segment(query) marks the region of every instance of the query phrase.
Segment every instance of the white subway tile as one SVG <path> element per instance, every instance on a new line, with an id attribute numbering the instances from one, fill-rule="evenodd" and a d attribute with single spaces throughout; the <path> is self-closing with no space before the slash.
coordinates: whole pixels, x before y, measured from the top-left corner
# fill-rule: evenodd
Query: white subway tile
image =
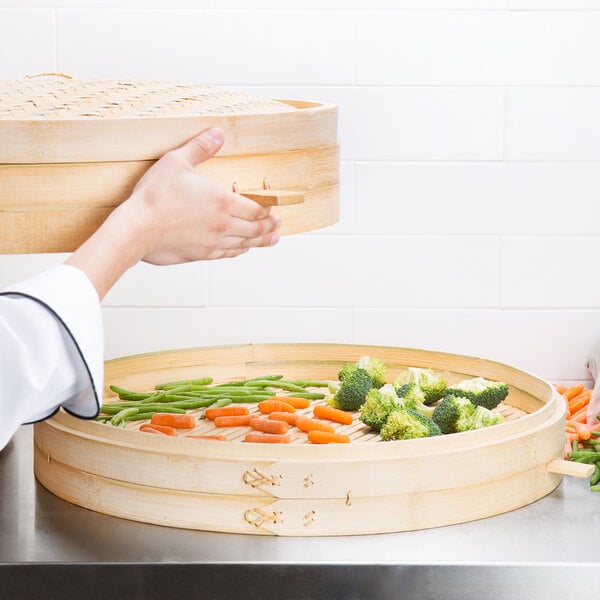
<path id="1" fill-rule="evenodd" d="M 473 9 L 478 10 L 498 10 L 506 7 L 507 0 L 258 0 L 251 3 L 251 8 L 257 10 L 303 10 L 310 9 L 347 11 L 359 9 L 434 10 L 438 9 L 449 10 Z M 246 0 L 56 0 L 0 0 L 0 8 L 46 7 L 55 8 L 145 8 L 180 9 L 235 9 L 248 10 L 250 3 Z"/>
<path id="2" fill-rule="evenodd" d="M 105 354 L 107 358 L 147 352 L 192 347 L 254 343 L 318 343 L 322 342 L 351 343 L 353 322 L 352 310 L 346 309 L 261 309 L 143 308 L 104 307 L 103 314 L 105 329 Z"/>
<path id="3" fill-rule="evenodd" d="M 511 88 L 508 92 L 507 154 L 508 160 L 600 160 L 600 113 L 598 109 L 600 102 L 600 88 L 571 87 L 565 88 L 539 87 L 537 88 Z"/>
<path id="4" fill-rule="evenodd" d="M 594 266 L 600 253 L 600 238 L 596 237 L 517 237 L 503 239 L 502 266 L 502 307 L 572 308 L 597 308 L 600 295 L 600 279 L 596 275 Z"/>
<path id="5" fill-rule="evenodd" d="M 23 280 L 39 273 L 49 268 L 62 264 L 68 255 L 58 254 L 0 255 L 0 289 Z"/>
<path id="6" fill-rule="evenodd" d="M 121 77 L 175 79 L 220 84 L 231 82 L 239 84 L 341 84 L 352 82 L 352 64 L 348 59 L 352 51 L 352 15 L 332 12 L 223 11 L 157 10 L 58 10 L 58 67 L 84 77 Z"/>
<path id="7" fill-rule="evenodd" d="M 295 8 L 302 9 L 316 8 L 325 10 L 334 9 L 346 10 L 357 9 L 373 10 L 382 9 L 409 10 L 413 9 L 420 10 L 432 10 L 436 9 L 451 10 L 474 9 L 478 10 L 499 9 L 505 8 L 507 0 L 261 0 L 253 2 L 254 8 L 285 9 Z M 247 4 L 247 0 L 204 0 L 207 7 L 220 8 L 244 8 Z"/>
<path id="8" fill-rule="evenodd" d="M 598 213 L 597 183 L 600 179 L 600 163 L 424 163 L 358 162 L 356 166 L 356 233 L 372 234 L 596 234 L 599 225 L 593 217 Z"/>
<path id="9" fill-rule="evenodd" d="M 508 6 L 510 10 L 596 10 L 600 9 L 600 0 L 508 0 Z"/>
<path id="10" fill-rule="evenodd" d="M 338 106 L 338 134 L 342 160 L 503 160 L 504 105 L 504 90 L 497 88 L 458 87 L 335 87 L 325 86 L 297 87 L 247 86 L 239 89 L 269 97 L 331 102 Z"/>
<path id="11" fill-rule="evenodd" d="M 158 266 L 140 262 L 126 272 L 105 297 L 103 303 L 106 306 L 190 306 L 194 307 L 206 305 L 206 286 L 205 281 L 206 267 L 204 262 L 187 263 L 178 265 Z"/>
<path id="12" fill-rule="evenodd" d="M 500 361 L 550 381 L 590 379 L 586 364 L 588 354 L 593 344 L 600 336 L 600 311 L 553 310 L 356 310 L 356 343 L 374 344 L 424 349 L 469 355 Z"/>
<path id="13" fill-rule="evenodd" d="M 225 261 L 208 264 L 209 306 L 272 306 L 369 307 L 418 306 L 454 307 L 458 306 L 481 307 L 497 306 L 498 300 L 499 262 L 498 239 L 482 237 L 425 237 L 294 236 L 282 239 L 277 247 L 250 253 L 234 261 Z"/>
<path id="14" fill-rule="evenodd" d="M 507 27 L 507 13 L 498 11 L 457 11 L 453 13 L 444 11 L 384 12 L 360 12 L 357 24 L 357 83 L 362 85 L 435 85 L 474 84 L 502 84 L 506 79 Z"/>
<path id="15" fill-rule="evenodd" d="M 597 65 L 600 60 L 600 41 L 597 34 L 600 27 L 600 13 L 587 11 L 561 12 L 550 12 L 529 11 L 509 13 L 509 36 L 505 43 L 508 60 L 508 73 L 507 82 L 512 85 L 600 85 L 600 72 Z"/>
<path id="16" fill-rule="evenodd" d="M 40 9 L 24 10 L 4 10 L 0 9 L 0 79 L 20 79 L 27 75 L 56 70 L 55 41 L 54 31 L 55 27 L 53 11 Z"/>
<path id="17" fill-rule="evenodd" d="M 501 160 L 503 141 L 503 90 L 495 88 L 386 88 L 359 88 L 348 90 L 343 113 L 340 118 L 340 137 L 343 148 L 343 156 L 356 160 Z"/>

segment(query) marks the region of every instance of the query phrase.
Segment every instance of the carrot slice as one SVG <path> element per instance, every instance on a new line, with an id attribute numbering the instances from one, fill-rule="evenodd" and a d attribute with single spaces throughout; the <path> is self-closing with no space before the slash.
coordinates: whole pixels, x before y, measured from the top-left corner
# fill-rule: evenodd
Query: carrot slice
<path id="1" fill-rule="evenodd" d="M 188 414 L 162 413 L 154 413 L 151 418 L 151 425 L 157 425 L 168 426 L 176 428 L 180 428 L 193 429 L 196 425 L 196 419 L 194 415 Z"/>
<path id="2" fill-rule="evenodd" d="M 346 435 L 316 430 L 312 430 L 308 432 L 308 438 L 311 443 L 319 444 L 338 443 L 350 443 L 350 437 Z"/>
<path id="3" fill-rule="evenodd" d="M 296 409 L 292 405 L 279 400 L 268 399 L 260 402 L 258 404 L 259 411 L 264 414 L 267 414 L 273 412 L 287 412 L 294 413 Z"/>
<path id="4" fill-rule="evenodd" d="M 313 409 L 314 416 L 320 418 L 347 425 L 351 424 L 353 421 L 353 415 L 342 410 L 331 407 L 330 406 L 316 405 Z"/>
<path id="5" fill-rule="evenodd" d="M 254 443 L 290 443 L 290 436 L 286 434 L 282 435 L 273 434 L 258 432 L 251 432 L 245 435 L 245 442 Z"/>
<path id="6" fill-rule="evenodd" d="M 213 424 L 217 427 L 229 427 L 248 426 L 250 419 L 250 415 L 241 415 L 237 416 L 226 416 L 216 417 Z"/>
<path id="7" fill-rule="evenodd" d="M 272 420 L 255 417 L 250 419 L 249 424 L 255 430 L 273 434 L 286 434 L 290 426 L 286 422 L 279 420 Z"/>
<path id="8" fill-rule="evenodd" d="M 317 430 L 333 433 L 335 432 L 333 426 L 318 420 L 312 419 L 303 415 L 299 415 L 296 421 L 296 426 L 303 431 L 307 432 Z"/>
<path id="9" fill-rule="evenodd" d="M 248 415 L 249 411 L 246 406 L 236 405 L 216 408 L 207 408 L 204 414 L 207 420 L 213 420 L 218 417 L 223 416 L 239 416 Z"/>
<path id="10" fill-rule="evenodd" d="M 139 430 L 144 432 L 153 433 L 160 433 L 164 435 L 173 436 L 177 436 L 177 432 L 174 428 L 170 426 L 166 426 L 158 424 L 149 424 L 148 423 L 140 425 Z"/>
<path id="11" fill-rule="evenodd" d="M 284 397 L 278 396 L 273 397 L 268 400 L 280 401 L 284 402 L 292 406 L 297 409 L 304 409 L 310 407 L 310 401 L 309 399 L 293 397 L 285 396 Z"/>
<path id="12" fill-rule="evenodd" d="M 295 425 L 297 419 L 299 415 L 295 413 L 281 412 L 273 412 L 268 414 L 268 419 L 273 420 L 284 421 L 290 425 Z"/>

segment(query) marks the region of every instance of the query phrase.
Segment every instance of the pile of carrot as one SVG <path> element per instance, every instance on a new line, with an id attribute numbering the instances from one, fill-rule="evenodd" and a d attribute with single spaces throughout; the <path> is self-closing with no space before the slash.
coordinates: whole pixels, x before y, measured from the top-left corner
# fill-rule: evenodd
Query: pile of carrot
<path id="1" fill-rule="evenodd" d="M 590 426 L 587 425 L 587 410 L 592 394 L 592 389 L 587 388 L 583 383 L 578 383 L 568 387 L 561 384 L 555 385 L 555 388 L 562 397 L 565 403 L 566 415 L 566 433 L 564 453 L 566 459 L 573 450 L 579 449 L 580 445 L 585 445 L 596 437 L 600 435 L 600 422 Z"/>
<path id="2" fill-rule="evenodd" d="M 310 399 L 272 396 L 258 403 L 259 415 L 252 415 L 246 406 L 234 405 L 206 408 L 203 417 L 213 422 L 215 426 L 220 428 L 248 426 L 253 430 L 245 435 L 245 442 L 256 443 L 290 443 L 291 439 L 288 430 L 293 426 L 307 433 L 309 442 L 317 444 L 338 443 L 350 443 L 349 436 L 337 433 L 330 422 L 348 425 L 353 422 L 353 417 L 350 413 L 328 406 L 316 405 L 312 408 L 314 418 L 296 413 L 296 409 L 305 409 L 310 407 Z M 196 417 L 188 414 L 156 413 L 151 416 L 151 422 L 140 426 L 139 430 L 144 432 L 172 436 L 178 436 L 177 429 L 193 429 L 196 425 Z M 186 435 L 190 438 L 226 441 L 228 437 L 221 435 Z"/>

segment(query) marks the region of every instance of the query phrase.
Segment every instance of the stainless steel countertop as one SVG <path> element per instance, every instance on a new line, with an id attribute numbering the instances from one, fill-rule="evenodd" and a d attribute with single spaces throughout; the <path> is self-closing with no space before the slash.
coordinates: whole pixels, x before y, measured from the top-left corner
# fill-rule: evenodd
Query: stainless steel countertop
<path id="1" fill-rule="evenodd" d="M 107 516 L 74 506 L 52 495 L 35 481 L 32 470 L 32 427 L 23 427 L 0 454 L 0 598 L 51 598 L 47 584 L 38 590 L 40 580 L 57 582 L 63 598 L 74 597 L 85 581 L 86 598 L 107 596 L 106 581 L 110 581 L 112 598 L 134 598 L 138 593 L 146 598 L 171 598 L 157 573 L 176 575 L 181 586 L 177 598 L 196 597 L 201 589 L 203 598 L 256 598 L 272 595 L 275 588 L 280 598 L 422 598 L 467 599 L 541 598 L 590 597 L 600 564 L 595 533 L 600 531 L 600 495 L 589 491 L 589 481 L 567 477 L 553 493 L 530 505 L 503 515 L 464 524 L 404 533 L 352 537 L 302 538 L 270 537 L 199 532 L 142 524 Z"/>

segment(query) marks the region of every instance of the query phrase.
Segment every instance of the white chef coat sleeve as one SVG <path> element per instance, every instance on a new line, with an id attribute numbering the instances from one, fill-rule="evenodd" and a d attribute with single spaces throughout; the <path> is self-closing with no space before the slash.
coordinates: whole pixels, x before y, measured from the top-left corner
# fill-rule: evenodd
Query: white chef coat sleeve
<path id="1" fill-rule="evenodd" d="M 103 382 L 103 330 L 99 298 L 91 282 L 81 270 L 68 265 L 60 265 L 24 281 L 10 286 L 0 292 L 0 449 L 6 444 L 12 435 L 21 424 L 42 420 L 54 414 L 61 406 L 67 411 L 79 417 L 90 419 L 98 414 Z"/>

